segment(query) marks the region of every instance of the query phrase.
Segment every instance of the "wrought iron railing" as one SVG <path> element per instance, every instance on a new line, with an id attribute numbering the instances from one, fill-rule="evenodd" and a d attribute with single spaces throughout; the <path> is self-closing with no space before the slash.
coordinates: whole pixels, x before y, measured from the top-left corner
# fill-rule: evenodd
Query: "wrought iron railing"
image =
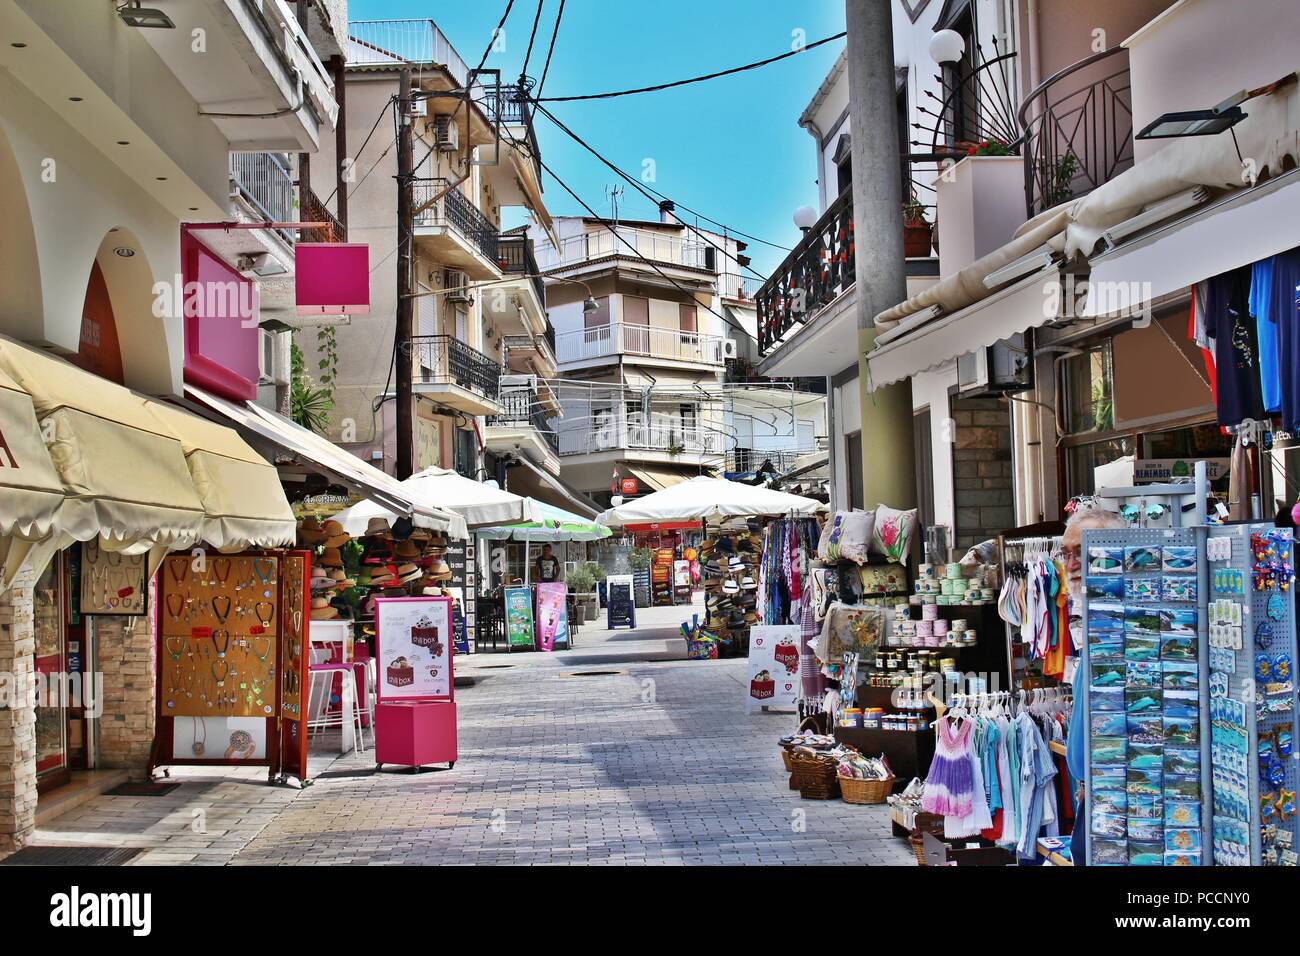
<path id="1" fill-rule="evenodd" d="M 475 246 L 484 257 L 495 263 L 499 255 L 499 233 L 495 225 L 461 192 L 447 178 L 419 178 L 413 184 L 414 222 L 416 226 L 439 226 L 453 229 Z"/>
<path id="2" fill-rule="evenodd" d="M 1085 58 L 1047 78 L 1025 97 L 1018 112 L 1022 128 L 1026 207 L 1029 216 L 1089 192 L 1134 165 L 1130 75 L 1127 49 L 1114 47 Z"/>
<path id="3" fill-rule="evenodd" d="M 479 393 L 489 399 L 496 400 L 499 392 L 500 365 L 488 357 L 451 335 L 413 336 L 411 348 L 415 361 L 415 379 L 418 384 L 440 385 L 453 384 Z"/>
<path id="4" fill-rule="evenodd" d="M 540 175 L 540 149 L 536 138 L 533 119 L 534 111 L 528 104 L 527 95 L 530 89 L 512 85 L 500 86 L 500 96 L 495 88 L 485 88 L 478 103 L 490 117 L 498 118 L 503 127 L 514 127 L 514 131 L 503 129 L 503 136 L 508 136 L 518 141 L 521 128 L 524 142 L 533 160 L 534 164 Z"/>
<path id="5" fill-rule="evenodd" d="M 725 471 L 733 473 L 743 473 L 756 471 L 769 461 L 778 474 L 783 474 L 793 468 L 798 461 L 826 449 L 816 444 L 804 446 L 793 445 L 781 448 L 770 448 L 734 447 L 727 450 L 725 458 Z"/>
<path id="6" fill-rule="evenodd" d="M 550 447 L 558 453 L 559 447 L 558 437 L 539 401 L 537 390 L 534 386 L 502 385 L 498 400 L 502 411 L 486 420 L 488 425 L 531 426 L 536 429 Z"/>
<path id="7" fill-rule="evenodd" d="M 854 282 L 854 253 L 852 189 L 847 187 L 755 294 L 760 354 L 766 354 L 794 327 L 831 302 Z"/>
<path id="8" fill-rule="evenodd" d="M 310 188 L 300 184 L 299 189 L 299 214 L 303 222 L 324 222 L 325 226 L 300 230 L 299 241 L 304 242 L 329 243 L 347 242 L 347 232 L 345 227 Z"/>
<path id="9" fill-rule="evenodd" d="M 634 355 L 699 363 L 721 365 L 725 359 L 725 340 L 722 336 L 643 325 L 616 322 L 612 324 L 563 332 L 555 337 L 557 362 L 563 363 L 621 355 Z"/>
<path id="10" fill-rule="evenodd" d="M 279 154 L 267 152 L 250 153 L 234 151 L 229 158 L 231 179 L 242 197 L 268 222 L 293 222 L 295 217 L 294 202 L 294 179 L 287 159 Z M 290 230 L 278 230 L 279 235 L 291 244 L 294 240 Z"/>
<path id="11" fill-rule="evenodd" d="M 1022 130 L 1017 121 L 1017 56 L 1013 51 L 985 58 L 982 47 L 978 45 L 966 58 L 955 64 L 944 66 L 936 76 L 942 96 L 926 89 L 923 103 L 917 106 L 917 113 L 922 118 L 912 124 L 913 129 L 919 131 L 921 138 L 911 140 L 911 144 L 933 154 L 963 155 L 972 147 L 986 142 L 1002 144 L 1014 153 L 1018 150 Z"/>
<path id="12" fill-rule="evenodd" d="M 671 415 L 651 415 L 648 419 L 639 414 L 631 414 L 621 421 L 611 418 L 607 420 L 597 419 L 581 426 L 566 428 L 559 433 L 559 454 L 563 456 L 582 455 L 614 450 L 658 452 L 668 454 L 706 455 L 719 456 L 724 450 L 724 435 L 711 428 L 687 424 Z"/>
<path id="13" fill-rule="evenodd" d="M 545 310 L 546 302 L 545 281 L 541 278 L 534 254 L 532 241 L 522 234 L 516 233 L 499 235 L 497 243 L 497 264 L 504 275 L 521 275 L 529 277 L 540 304 Z"/>

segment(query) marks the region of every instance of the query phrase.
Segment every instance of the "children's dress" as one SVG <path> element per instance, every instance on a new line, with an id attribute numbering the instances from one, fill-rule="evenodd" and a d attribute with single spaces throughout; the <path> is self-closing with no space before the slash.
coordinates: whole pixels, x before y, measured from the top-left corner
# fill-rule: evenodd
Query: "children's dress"
<path id="1" fill-rule="evenodd" d="M 936 722 L 936 749 L 925 784 L 922 806 L 923 811 L 948 817 L 967 818 L 973 814 L 974 780 L 971 746 L 974 725 L 972 720 L 945 716 Z"/>

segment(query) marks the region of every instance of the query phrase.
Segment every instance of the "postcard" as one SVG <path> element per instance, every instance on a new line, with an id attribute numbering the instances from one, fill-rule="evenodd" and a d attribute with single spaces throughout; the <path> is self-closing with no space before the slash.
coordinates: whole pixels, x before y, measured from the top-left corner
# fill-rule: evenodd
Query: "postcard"
<path id="1" fill-rule="evenodd" d="M 1162 820 L 1142 817 L 1129 817 L 1127 821 L 1127 836 L 1130 841 L 1152 842 L 1162 839 L 1164 829 Z M 1110 836 L 1113 834 L 1104 834 Z"/>
<path id="2" fill-rule="evenodd" d="M 1098 813 L 1094 809 L 1091 820 L 1091 833 L 1095 836 L 1123 839 L 1126 835 L 1126 818 L 1120 814 Z"/>
<path id="3" fill-rule="evenodd" d="M 1200 703 L 1197 692 L 1193 690 L 1164 690 L 1162 711 L 1166 717 L 1198 718 L 1200 711 Z"/>
<path id="4" fill-rule="evenodd" d="M 1116 865 L 1123 866 L 1128 864 L 1127 841 L 1102 838 L 1091 840 L 1089 861 L 1094 865 Z"/>
<path id="5" fill-rule="evenodd" d="M 1162 716 L 1157 712 L 1138 716 L 1127 716 L 1126 721 L 1130 744 L 1152 744 L 1159 745 L 1164 743 L 1165 735 Z M 1162 764 L 1158 760 L 1152 769 L 1159 769 Z"/>
<path id="6" fill-rule="evenodd" d="M 1164 837 L 1166 850 L 1181 853 L 1199 853 L 1202 846 L 1200 828 L 1170 828 L 1164 832 Z"/>
<path id="7" fill-rule="evenodd" d="M 1136 633 L 1131 631 L 1126 633 L 1124 655 L 1126 660 L 1136 660 L 1155 661 L 1160 658 L 1162 646 L 1160 638 L 1157 634 Z M 1170 640 L 1180 640 L 1175 637 Z"/>
<path id="8" fill-rule="evenodd" d="M 1197 580 L 1194 576 L 1166 575 L 1161 580 L 1161 599 L 1168 602 L 1195 602 L 1197 598 Z"/>
<path id="9" fill-rule="evenodd" d="M 1159 842 L 1130 842 L 1128 844 L 1128 862 L 1130 866 L 1163 866 L 1164 856 L 1163 844 Z"/>
<path id="10" fill-rule="evenodd" d="M 1088 562 L 1087 571 L 1089 575 L 1100 574 L 1121 574 L 1124 567 L 1124 551 L 1123 547 L 1093 546 L 1088 548 Z"/>
<path id="11" fill-rule="evenodd" d="M 1088 575 L 1085 584 L 1088 600 L 1121 600 L 1124 595 L 1124 578 L 1114 575 Z"/>
<path id="12" fill-rule="evenodd" d="M 1163 792 L 1167 800 L 1198 801 L 1201 796 L 1200 780 L 1198 776 L 1184 775 L 1165 775 L 1163 779 Z"/>
<path id="13" fill-rule="evenodd" d="M 1124 571 L 1129 574 L 1135 573 L 1154 572 L 1161 570 L 1162 558 L 1161 548 L 1145 546 L 1124 547 Z"/>
<path id="14" fill-rule="evenodd" d="M 1150 661 L 1130 660 L 1125 663 L 1126 676 L 1125 685 L 1131 689 L 1159 688 L 1163 686 L 1161 665 L 1160 661 Z"/>
<path id="15" fill-rule="evenodd" d="M 1125 610 L 1123 604 L 1106 602 L 1089 602 L 1087 609 L 1087 626 L 1090 631 L 1122 631 L 1125 627 Z"/>
<path id="16" fill-rule="evenodd" d="M 1187 572 L 1195 569 L 1197 564 L 1197 550 L 1195 546 L 1165 546 L 1163 550 L 1162 570 L 1166 572 Z"/>
<path id="17" fill-rule="evenodd" d="M 1141 690 L 1125 691 L 1124 700 L 1124 710 L 1130 715 L 1152 714 L 1158 716 L 1161 710 L 1162 694 L 1160 690 L 1148 689 L 1150 690 Z"/>
<path id="18" fill-rule="evenodd" d="M 1167 690 L 1197 690 L 1199 682 L 1199 667 L 1194 661 L 1169 660 L 1162 662 L 1163 687 Z"/>
<path id="19" fill-rule="evenodd" d="M 1178 717 L 1164 716 L 1163 720 L 1165 740 L 1169 746 L 1190 746 L 1199 744 L 1199 720 L 1194 717 Z"/>
<path id="20" fill-rule="evenodd" d="M 1116 765 L 1122 765 L 1126 763 L 1126 759 L 1128 742 L 1126 737 L 1093 737 L 1090 742 L 1091 756 L 1093 766 Z"/>
<path id="21" fill-rule="evenodd" d="M 1164 752 L 1164 771 L 1168 774 L 1183 776 L 1199 774 L 1200 758 L 1200 752 L 1198 748 L 1167 747 Z"/>
<path id="22" fill-rule="evenodd" d="M 1090 731 L 1092 737 L 1118 737 L 1127 735 L 1127 719 L 1123 712 L 1117 713 L 1090 713 Z"/>
<path id="23" fill-rule="evenodd" d="M 1200 802 L 1170 801 L 1165 804 L 1164 820 L 1167 827 L 1199 827 L 1201 819 L 1201 806 Z"/>
<path id="24" fill-rule="evenodd" d="M 1196 637 L 1198 621 L 1197 609 L 1193 608 L 1161 608 L 1160 613 L 1163 632 L 1180 636 Z"/>
<path id="25" fill-rule="evenodd" d="M 1126 680 L 1126 663 L 1122 661 L 1110 662 L 1093 660 L 1091 664 L 1091 670 L 1092 678 L 1090 688 L 1101 688 L 1113 686 L 1124 687 Z"/>
<path id="26" fill-rule="evenodd" d="M 1162 660 L 1183 660 L 1194 661 L 1197 657 L 1197 638 L 1171 635 L 1160 641 L 1159 654 Z"/>
<path id="27" fill-rule="evenodd" d="M 1089 703 L 1091 710 L 1100 712 L 1115 711 L 1125 711 L 1124 687 L 1119 686 L 1090 690 Z"/>
<path id="28" fill-rule="evenodd" d="M 1124 599 L 1128 601 L 1145 601 L 1158 600 L 1160 596 L 1159 580 L 1155 578 L 1126 577 L 1124 581 L 1123 594 Z"/>

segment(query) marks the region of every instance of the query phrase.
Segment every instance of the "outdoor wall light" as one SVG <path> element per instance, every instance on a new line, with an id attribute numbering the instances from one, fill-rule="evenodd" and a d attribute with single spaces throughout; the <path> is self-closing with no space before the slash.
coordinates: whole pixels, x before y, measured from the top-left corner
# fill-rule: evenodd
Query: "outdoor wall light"
<path id="1" fill-rule="evenodd" d="M 623 496 L 619 495 L 613 495 L 610 499 L 611 507 L 620 507 L 624 502 Z"/>
<path id="2" fill-rule="evenodd" d="M 135 255 L 135 251 L 128 247 L 122 246 L 124 247 L 118 247 L 114 249 L 114 253 L 121 258 L 130 258 Z"/>
<path id="3" fill-rule="evenodd" d="M 1221 111 L 1218 107 L 1208 109 L 1165 113 L 1146 126 L 1135 138 L 1139 140 L 1215 135 L 1230 129 L 1247 116 L 1239 107 L 1233 106 Z"/>
<path id="4" fill-rule="evenodd" d="M 589 295 L 584 301 L 583 306 L 584 313 L 593 313 L 599 311 L 599 305 L 596 301 L 595 298 Z"/>
<path id="5" fill-rule="evenodd" d="M 817 220 L 817 214 L 815 209 L 808 205 L 801 205 L 794 210 L 793 217 L 794 224 L 800 229 L 805 232 L 811 229 L 815 224 Z"/>
<path id="6" fill-rule="evenodd" d="M 127 0 L 116 8 L 116 12 L 126 25 L 138 28 L 148 28 L 175 29 L 175 24 L 164 11 L 154 8 L 148 8 L 140 6 L 140 0 Z"/>
<path id="7" fill-rule="evenodd" d="M 950 29 L 946 29 L 935 32 L 930 39 L 928 46 L 929 55 L 938 64 L 954 63 L 960 60 L 965 52 L 965 42 L 960 34 Z"/>

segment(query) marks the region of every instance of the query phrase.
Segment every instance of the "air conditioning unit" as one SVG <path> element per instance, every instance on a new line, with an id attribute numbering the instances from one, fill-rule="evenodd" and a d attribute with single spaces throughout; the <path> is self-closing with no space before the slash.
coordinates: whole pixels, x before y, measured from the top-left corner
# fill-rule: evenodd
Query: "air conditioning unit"
<path id="1" fill-rule="evenodd" d="M 736 339 L 732 338 L 726 338 L 723 342 L 723 358 L 729 360 L 738 358 L 738 343 Z"/>
<path id="2" fill-rule="evenodd" d="M 449 302 L 473 303 L 473 297 L 470 291 L 470 285 L 468 277 L 464 272 L 453 270 L 447 270 L 445 274 L 444 288 L 447 290 L 446 297 Z"/>
<path id="3" fill-rule="evenodd" d="M 1005 394 L 1032 389 L 1034 384 L 1032 329 L 1000 341 L 989 347 L 979 349 L 958 358 L 958 387 L 961 394 L 971 396 Z"/>
<path id="4" fill-rule="evenodd" d="M 440 151 L 459 151 L 459 129 L 451 115 L 440 115 L 435 117 L 433 121 L 434 141 L 435 148 Z"/>

